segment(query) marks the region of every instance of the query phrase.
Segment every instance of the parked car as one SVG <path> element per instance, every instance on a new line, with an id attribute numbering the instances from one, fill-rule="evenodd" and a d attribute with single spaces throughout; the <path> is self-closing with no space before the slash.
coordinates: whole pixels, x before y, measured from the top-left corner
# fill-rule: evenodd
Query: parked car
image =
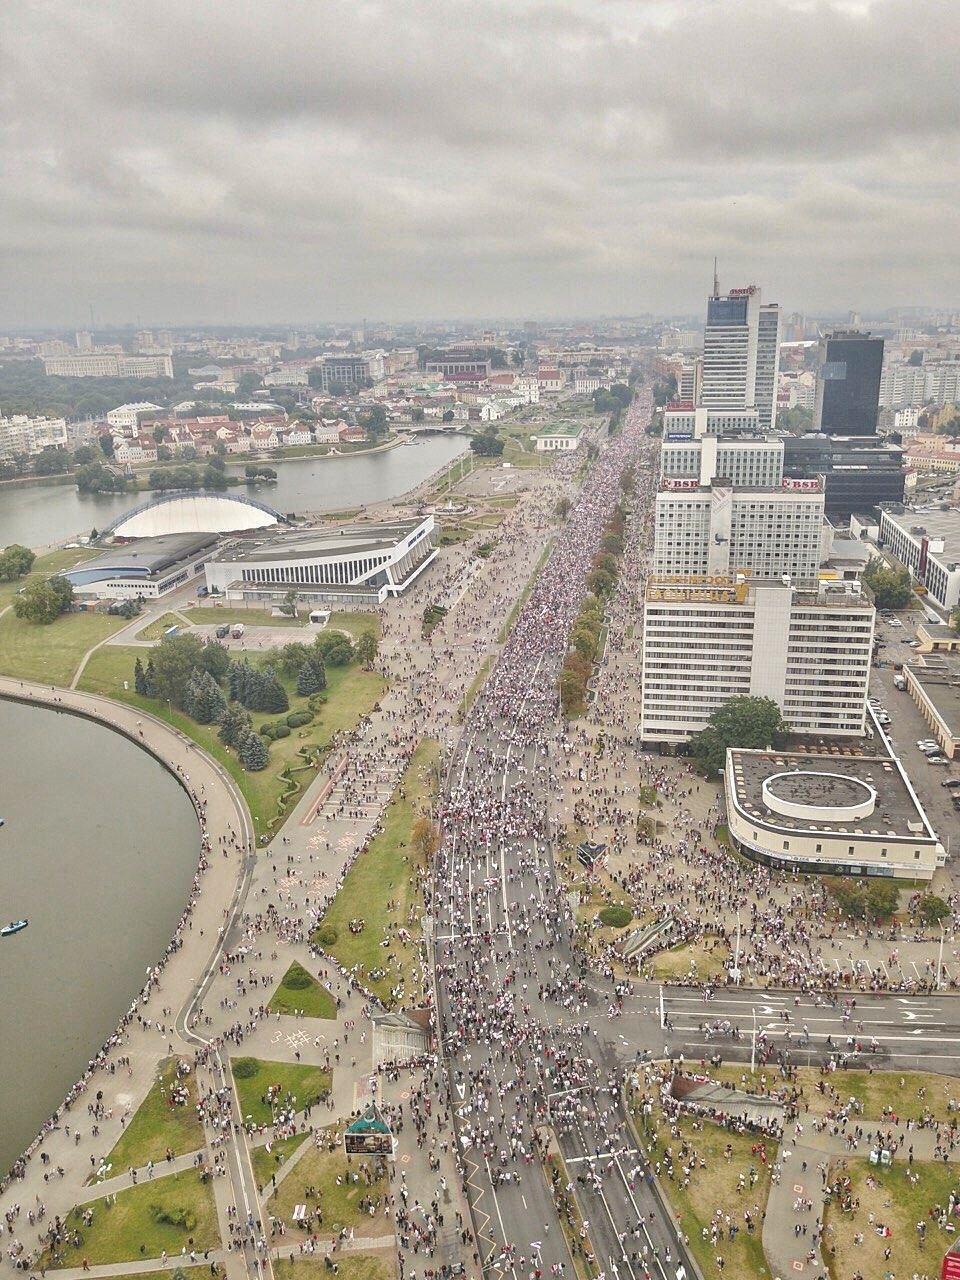
<path id="1" fill-rule="evenodd" d="M 950 778 L 942 781 L 941 786 L 955 790 L 960 789 L 960 778 Z"/>
<path id="2" fill-rule="evenodd" d="M 230 624 L 221 624 L 216 628 L 215 635 L 217 639 L 223 639 L 230 633 Z"/>
<path id="3" fill-rule="evenodd" d="M 928 763 L 937 766 L 946 766 L 950 763 L 948 759 L 941 755 L 932 755 L 927 757 Z"/>

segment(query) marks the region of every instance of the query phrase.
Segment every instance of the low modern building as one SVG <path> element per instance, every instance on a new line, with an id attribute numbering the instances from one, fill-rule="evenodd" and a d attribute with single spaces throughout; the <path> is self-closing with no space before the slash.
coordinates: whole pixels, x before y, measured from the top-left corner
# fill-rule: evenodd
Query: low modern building
<path id="1" fill-rule="evenodd" d="M 130 402 L 118 406 L 107 412 L 106 419 L 109 425 L 115 429 L 134 429 L 138 427 L 141 415 L 152 414 L 160 414 L 164 412 L 163 408 L 151 402 Z"/>
<path id="2" fill-rule="evenodd" d="M 537 452 L 563 451 L 573 452 L 579 447 L 582 436 L 582 427 L 577 424 L 559 424 L 546 431 L 534 435 L 535 446 Z"/>
<path id="3" fill-rule="evenodd" d="M 952 647 L 948 650 L 933 651 L 920 654 L 916 661 L 903 667 L 906 689 L 915 701 L 944 755 L 951 759 L 960 759 L 960 654 Z"/>
<path id="4" fill-rule="evenodd" d="M 647 585 L 644 608 L 640 737 L 644 743 L 680 745 L 705 727 L 712 713 L 736 696 L 763 696 L 776 700 L 791 731 L 799 734 L 860 737 L 864 730 L 875 615 L 874 606 L 862 595 L 859 582 L 824 580 L 811 589 L 798 589 L 788 578 L 769 580 L 653 579 Z"/>
<path id="5" fill-rule="evenodd" d="M 906 508 L 898 504 L 881 509 L 879 532 L 879 545 L 908 569 L 912 577 L 944 611 L 951 611 L 960 604 L 960 510 L 935 506 Z"/>
<path id="6" fill-rule="evenodd" d="M 231 541 L 206 565 L 206 583 L 211 592 L 236 602 L 261 606 L 281 602 L 292 588 L 304 604 L 382 604 L 388 597 L 402 594 L 437 555 L 438 528 L 432 514 L 421 519 L 387 524 L 357 524 L 273 534 Z"/>
<path id="7" fill-rule="evenodd" d="M 946 862 L 946 854 L 898 760 L 886 756 L 868 757 L 731 749 L 726 753 L 725 790 L 728 829 L 735 848 L 764 864 L 798 872 L 892 877 L 927 880 Z"/>
<path id="8" fill-rule="evenodd" d="M 187 533 L 154 537 L 112 546 L 95 559 L 88 561 L 63 575 L 73 584 L 76 595 L 85 598 L 119 600 L 141 597 L 145 599 L 157 598 L 194 579 L 198 578 L 217 543 L 216 535 Z"/>

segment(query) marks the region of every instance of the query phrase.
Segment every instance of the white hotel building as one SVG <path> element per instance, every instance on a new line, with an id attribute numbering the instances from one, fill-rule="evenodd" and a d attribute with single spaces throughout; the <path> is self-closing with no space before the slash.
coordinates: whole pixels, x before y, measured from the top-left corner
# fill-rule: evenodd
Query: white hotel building
<path id="1" fill-rule="evenodd" d="M 645 595 L 640 738 L 646 744 L 680 744 L 705 727 L 712 713 L 737 696 L 766 696 L 776 701 L 793 733 L 830 736 L 862 736 L 864 727 L 875 612 L 856 582 L 825 583 L 806 591 L 794 586 L 788 578 L 765 580 L 743 578 L 722 583 L 707 580 L 676 582 L 651 578 Z"/>
<path id="2" fill-rule="evenodd" d="M 722 480 L 736 487 L 757 488 L 779 486 L 783 481 L 784 448 L 783 439 L 772 437 L 741 438 L 737 437 L 719 437 L 711 435 L 698 438 L 665 440 L 661 448 L 661 480 L 692 479 L 705 486 L 716 480 Z"/>
<path id="3" fill-rule="evenodd" d="M 818 480 L 784 481 L 777 488 L 735 488 L 720 480 L 703 487 L 695 480 L 665 480 L 656 498 L 653 574 L 665 577 L 709 577 L 726 580 L 739 573 L 759 578 L 778 578 L 785 574 L 801 582 L 816 581 L 822 557 L 824 532 L 824 492 Z"/>

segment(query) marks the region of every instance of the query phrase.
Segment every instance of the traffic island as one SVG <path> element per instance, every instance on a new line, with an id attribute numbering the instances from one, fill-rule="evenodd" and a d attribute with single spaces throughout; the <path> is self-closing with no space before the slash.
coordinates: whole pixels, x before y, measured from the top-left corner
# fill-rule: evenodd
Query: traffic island
<path id="1" fill-rule="evenodd" d="M 332 994 L 298 962 L 293 962 L 284 975 L 268 1006 L 269 1012 L 322 1019 L 335 1019 L 337 1015 L 336 1001 Z"/>
<path id="2" fill-rule="evenodd" d="M 240 1057 L 230 1060 L 243 1123 L 249 1128 L 272 1124 L 281 1113 L 299 1113 L 327 1097 L 330 1093 L 332 1077 L 330 1072 L 314 1066 L 303 1064 L 266 1061 L 250 1057 Z"/>
<path id="3" fill-rule="evenodd" d="M 338 1125 L 317 1132 L 314 1145 L 297 1159 L 297 1163 L 266 1203 L 265 1208 L 272 1220 L 283 1223 L 287 1231 L 335 1238 L 341 1230 L 352 1228 L 356 1237 L 363 1239 L 392 1236 L 394 1229 L 389 1207 L 389 1186 L 384 1159 L 374 1156 L 347 1156 L 344 1152 L 342 1130 Z"/>

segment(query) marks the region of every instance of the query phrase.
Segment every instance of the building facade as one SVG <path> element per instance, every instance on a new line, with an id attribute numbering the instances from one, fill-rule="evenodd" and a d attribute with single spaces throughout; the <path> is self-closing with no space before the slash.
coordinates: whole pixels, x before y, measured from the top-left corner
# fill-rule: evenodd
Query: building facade
<path id="1" fill-rule="evenodd" d="M 778 578 L 786 574 L 795 580 L 809 582 L 818 578 L 823 534 L 824 496 L 818 482 L 785 482 L 778 488 L 740 489 L 718 481 L 703 487 L 693 481 L 667 481 L 656 497 L 653 573 L 663 577 L 731 578 L 737 572 L 759 578 Z"/>
<path id="2" fill-rule="evenodd" d="M 51 447 L 66 447 L 69 441 L 68 431 L 65 419 L 61 418 L 31 417 L 27 415 L 13 415 L 9 417 L 0 417 L 0 459 L 12 459 L 20 455 L 34 456 Z"/>
<path id="3" fill-rule="evenodd" d="M 725 410 L 715 410 L 676 401 L 666 407 L 663 416 L 663 439 L 686 438 L 700 438 L 708 436 L 723 436 L 743 434 L 757 435 L 760 431 L 760 420 L 756 408 Z"/>
<path id="4" fill-rule="evenodd" d="M 732 290 L 726 295 L 715 294 L 708 300 L 701 373 L 701 391 L 699 403 L 707 409 L 720 410 L 756 408 L 760 430 L 770 430 L 775 422 L 779 364 L 780 316 L 778 304 L 763 304 L 759 287 L 752 285 L 745 288 Z"/>
<path id="5" fill-rule="evenodd" d="M 880 510 L 879 545 L 908 569 L 911 575 L 944 611 L 953 611 L 960 603 L 960 511 L 953 508 L 943 511 L 939 506 L 908 508 L 897 505 Z"/>
<path id="6" fill-rule="evenodd" d="M 706 436 L 687 440 L 666 439 L 661 448 L 661 479 L 696 479 L 702 486 L 721 479 L 736 487 L 758 488 L 779 486 L 783 479 L 784 444 L 781 438 L 730 438 Z"/>
<path id="7" fill-rule="evenodd" d="M 140 379 L 149 379 L 173 376 L 172 358 L 169 354 L 131 355 L 120 353 L 101 352 L 44 358 L 44 368 L 47 375 L 74 377 L 124 377 Z"/>
<path id="8" fill-rule="evenodd" d="M 904 491 L 903 453 L 900 447 L 872 437 L 851 438 L 835 437 L 822 434 L 784 437 L 784 469 L 786 474 L 807 480 L 823 475 L 825 488 L 825 512 L 830 520 L 845 521 L 852 515 L 871 511 L 881 504 L 902 502 Z"/>
<path id="9" fill-rule="evenodd" d="M 732 698 L 745 695 L 771 697 L 780 707 L 785 720 L 794 733 L 836 736 L 863 735 L 874 626 L 874 607 L 861 595 L 859 583 L 823 583 L 806 592 L 783 580 L 693 581 L 679 583 L 651 578 L 645 594 L 640 735 L 643 743 L 681 744 L 706 726 L 711 714 Z"/>
<path id="10" fill-rule="evenodd" d="M 880 383 L 883 361 L 884 340 L 867 332 L 851 330 L 840 330 L 824 335 L 820 342 L 814 420 L 815 430 L 829 435 L 849 437 L 875 436 L 879 407 Z"/>

